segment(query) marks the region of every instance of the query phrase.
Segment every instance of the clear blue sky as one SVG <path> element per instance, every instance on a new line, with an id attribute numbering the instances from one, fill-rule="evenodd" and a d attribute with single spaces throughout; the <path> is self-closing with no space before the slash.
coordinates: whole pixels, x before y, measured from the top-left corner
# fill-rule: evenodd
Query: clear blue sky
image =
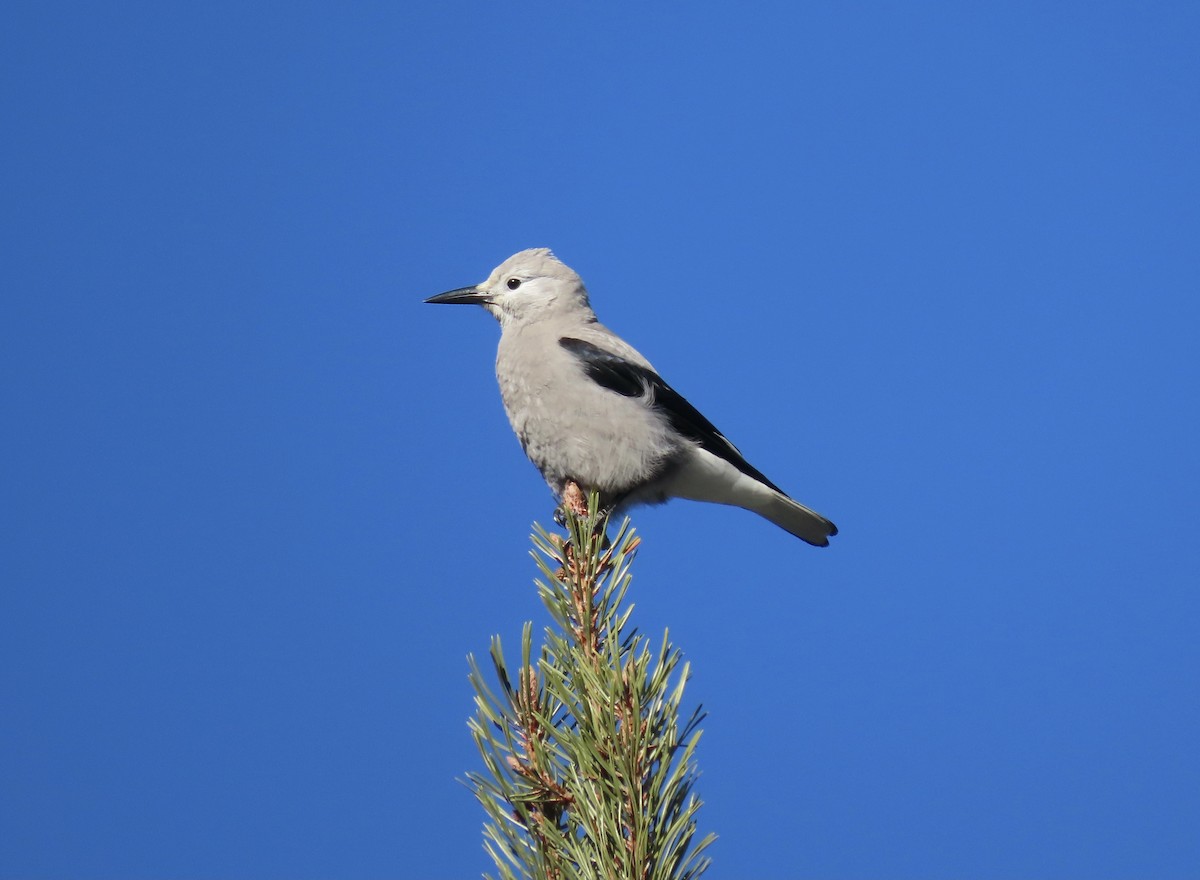
<path id="1" fill-rule="evenodd" d="M 467 877 L 486 869 L 479 808 L 455 779 L 476 766 L 465 656 L 541 617 L 526 534 L 553 503 L 507 427 L 491 372 L 497 329 L 484 312 L 421 305 L 424 296 L 478 281 L 514 250 L 548 245 L 586 278 L 601 318 L 632 341 L 770 477 L 842 527 L 832 549 L 816 551 L 743 511 L 678 502 L 634 516 L 645 541 L 632 593 L 643 632 L 670 631 L 695 668 L 689 692 L 711 712 L 701 750 L 702 829 L 716 831 L 714 878 L 1180 878 L 1200 876 L 1200 98 L 1200 7 L 1193 3 L 476 4 L 6 4 L 0 15 L 2 238 L 0 317 L 0 877 L 83 880 Z"/>

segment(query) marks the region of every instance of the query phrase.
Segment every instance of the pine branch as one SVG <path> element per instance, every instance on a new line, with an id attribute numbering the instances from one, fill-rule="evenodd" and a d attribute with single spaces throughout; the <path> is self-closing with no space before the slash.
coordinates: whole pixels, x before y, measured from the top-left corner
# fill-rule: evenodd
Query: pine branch
<path id="1" fill-rule="evenodd" d="M 665 633 L 657 650 L 629 624 L 633 606 L 625 603 L 632 559 L 640 542 L 626 520 L 610 543 L 605 534 L 606 517 L 566 512 L 567 541 L 535 525 L 533 554 L 542 575 L 536 586 L 552 620 L 535 655 L 530 622 L 523 629 L 519 664 L 512 675 L 498 636 L 493 638 L 490 651 L 496 686 L 490 685 L 473 657 L 468 657 L 477 710 L 469 725 L 483 759 L 484 771 L 469 773 L 467 781 L 486 811 L 485 845 L 502 880 L 691 880 L 700 876 L 710 863 L 703 854 L 715 835 L 696 841 L 696 814 L 701 804 L 693 789 L 698 772 L 694 760 L 703 715 L 698 707 L 684 722 L 679 711 L 690 668 Z M 596 512 L 599 501 L 593 494 L 586 507 Z"/>

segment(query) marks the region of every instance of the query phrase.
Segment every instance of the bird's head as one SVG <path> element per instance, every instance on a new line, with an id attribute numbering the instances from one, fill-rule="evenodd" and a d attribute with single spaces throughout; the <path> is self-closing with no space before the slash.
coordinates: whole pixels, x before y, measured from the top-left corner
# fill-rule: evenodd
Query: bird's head
<path id="1" fill-rule="evenodd" d="M 555 316 L 570 315 L 594 320 L 586 289 L 579 275 L 560 261 L 546 247 L 523 250 L 507 259 L 494 270 L 486 281 L 474 286 L 461 288 L 431 297 L 425 301 L 431 303 L 482 305 L 498 319 L 502 325 L 531 323 Z"/>

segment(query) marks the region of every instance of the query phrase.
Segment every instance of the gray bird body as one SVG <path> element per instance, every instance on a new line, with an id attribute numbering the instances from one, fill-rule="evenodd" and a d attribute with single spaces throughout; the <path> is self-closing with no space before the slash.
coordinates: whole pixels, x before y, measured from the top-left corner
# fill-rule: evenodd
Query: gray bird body
<path id="1" fill-rule="evenodd" d="M 830 521 L 793 500 L 750 465 L 723 435 L 660 377 L 648 360 L 597 320 L 581 278 L 545 249 L 527 249 L 507 259 L 483 283 L 430 298 L 427 302 L 483 304 L 499 321 L 502 329 L 495 370 L 507 415 L 526 453 L 560 500 L 570 482 L 598 491 L 605 503 L 619 509 L 641 503 L 659 503 L 675 497 L 733 505 L 756 512 L 809 543 L 823 547 L 838 530 Z"/>
<path id="2" fill-rule="evenodd" d="M 664 419 L 656 417 L 640 400 L 615 393 L 589 379 L 579 358 L 558 343 L 561 338 L 578 338 L 647 368 L 644 359 L 598 322 L 582 326 L 557 318 L 530 324 L 510 325 L 503 330 L 497 352 L 496 373 L 507 416 L 527 455 L 545 478 L 557 497 L 561 497 L 568 479 L 611 498 L 626 496 L 677 454 L 681 443 Z"/>

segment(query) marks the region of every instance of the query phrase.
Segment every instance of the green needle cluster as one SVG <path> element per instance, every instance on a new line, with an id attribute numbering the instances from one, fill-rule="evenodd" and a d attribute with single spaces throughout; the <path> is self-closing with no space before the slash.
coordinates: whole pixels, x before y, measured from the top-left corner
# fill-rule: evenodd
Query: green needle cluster
<path id="1" fill-rule="evenodd" d="M 703 854 L 715 835 L 696 840 L 696 815 L 701 803 L 694 791 L 697 774 L 694 756 L 703 716 L 698 708 L 681 721 L 681 704 L 689 667 L 665 633 L 657 649 L 628 623 L 634 606 L 624 602 L 631 578 L 630 566 L 639 541 L 626 520 L 610 541 L 603 514 L 566 515 L 566 540 L 535 525 L 533 555 L 542 573 L 536 584 L 552 621 L 535 653 L 532 622 L 524 625 L 519 666 L 513 669 L 505 658 L 499 637 L 493 637 L 490 652 L 496 680 L 490 685 L 473 657 L 469 658 L 477 712 L 469 724 L 483 759 L 484 771 L 468 773 L 467 781 L 488 814 L 484 842 L 501 879 L 534 878 L 538 880 L 685 880 L 701 875 L 710 861 Z M 591 497 L 587 509 L 597 511 L 597 498 Z"/>

